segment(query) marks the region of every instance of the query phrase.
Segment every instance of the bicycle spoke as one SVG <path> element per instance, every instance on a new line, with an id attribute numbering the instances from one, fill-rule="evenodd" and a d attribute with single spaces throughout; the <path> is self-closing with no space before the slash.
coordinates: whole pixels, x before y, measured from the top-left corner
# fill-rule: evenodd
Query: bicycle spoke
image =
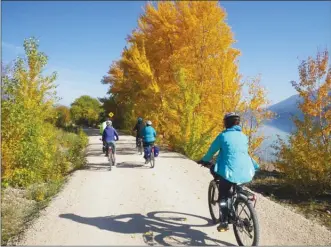
<path id="1" fill-rule="evenodd" d="M 237 227 L 240 228 L 239 232 L 237 233 L 240 233 L 242 241 L 244 245 L 251 245 L 251 240 L 252 242 L 253 237 L 252 233 L 254 233 L 254 226 L 251 221 L 252 220 L 251 215 L 249 209 L 248 212 L 247 212 L 245 204 L 241 205 L 241 204 L 242 203 L 238 204 L 238 210 L 240 204 L 240 211 L 237 215 L 238 220 L 239 224 L 237 224 Z M 243 211 L 247 217 L 240 217 L 240 216 Z M 252 231 L 249 231 L 248 227 L 251 227 L 253 228 Z M 248 244 L 246 240 L 250 241 L 249 244 Z M 247 220 L 248 222 L 248 226 L 247 225 Z"/>

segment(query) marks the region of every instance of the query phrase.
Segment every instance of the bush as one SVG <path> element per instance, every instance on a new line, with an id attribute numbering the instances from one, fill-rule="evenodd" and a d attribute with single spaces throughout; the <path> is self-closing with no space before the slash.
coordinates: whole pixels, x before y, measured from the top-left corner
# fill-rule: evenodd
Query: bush
<path id="1" fill-rule="evenodd" d="M 1 120 L 2 136 L 1 148 L 2 168 L 2 209 L 1 213 L 2 221 L 2 243 L 6 244 L 9 239 L 19 233 L 29 218 L 40 206 L 45 204 L 59 189 L 65 177 L 70 171 L 82 167 L 85 163 L 84 150 L 87 144 L 87 137 L 83 131 L 72 126 L 74 133 L 66 132 L 55 127 L 56 123 L 53 104 L 56 100 L 54 82 L 56 78 L 55 72 L 49 76 L 43 76 L 42 71 L 47 63 L 47 56 L 38 50 L 38 42 L 34 39 L 29 39 L 24 42 L 26 57 L 17 59 L 14 67 L 6 74 L 2 75 L 2 82 L 1 86 L 2 92 Z M 61 124 L 67 125 L 69 120 L 66 115 Z"/>

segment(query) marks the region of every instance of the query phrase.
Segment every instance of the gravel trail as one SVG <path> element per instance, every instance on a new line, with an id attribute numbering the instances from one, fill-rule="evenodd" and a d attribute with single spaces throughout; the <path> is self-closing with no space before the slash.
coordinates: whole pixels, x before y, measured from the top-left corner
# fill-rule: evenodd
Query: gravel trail
<path id="1" fill-rule="evenodd" d="M 120 135 L 120 140 L 117 144 L 117 166 L 110 171 L 108 166 L 107 159 L 103 154 L 97 130 L 89 130 L 89 143 L 87 155 L 88 165 L 85 169 L 74 172 L 63 189 L 26 231 L 18 245 L 196 245 L 237 245 L 232 229 L 224 233 L 218 233 L 215 226 L 211 224 L 207 201 L 207 190 L 211 177 L 207 169 L 201 168 L 195 163 L 180 154 L 162 151 L 157 159 L 155 168 L 151 169 L 149 165 L 145 165 L 143 159 L 135 150 L 135 140 L 132 136 Z M 261 238 L 260 245 L 331 245 L 331 232 L 284 207 L 258 194 L 257 209 L 261 232 Z"/>

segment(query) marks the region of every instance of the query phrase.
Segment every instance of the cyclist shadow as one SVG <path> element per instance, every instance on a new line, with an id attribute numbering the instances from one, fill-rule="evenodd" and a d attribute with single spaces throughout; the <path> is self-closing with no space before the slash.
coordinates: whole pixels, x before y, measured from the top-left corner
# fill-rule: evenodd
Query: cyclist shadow
<path id="1" fill-rule="evenodd" d="M 175 212 L 166 211 L 164 212 L 150 212 L 145 216 L 141 214 L 128 214 L 115 216 L 97 217 L 84 217 L 74 214 L 62 214 L 58 216 L 61 218 L 69 219 L 73 221 L 97 227 L 102 230 L 106 230 L 118 233 L 127 234 L 143 234 L 143 239 L 145 243 L 151 246 L 158 245 L 163 245 L 167 246 L 176 245 L 211 246 L 219 245 L 233 246 L 233 244 L 210 237 L 205 233 L 196 229 L 192 229 L 192 227 L 207 227 L 213 225 L 210 220 L 204 217 L 195 215 Z M 182 222 L 187 218 L 183 217 L 157 217 L 156 214 L 165 214 L 163 213 L 176 214 L 180 214 L 184 216 L 189 216 L 198 218 L 206 221 L 206 224 L 199 225 L 186 224 Z"/>
<path id="2" fill-rule="evenodd" d="M 116 167 L 119 168 L 129 168 L 144 169 L 148 169 L 152 168 L 148 165 L 144 164 L 144 161 L 140 161 L 142 162 L 122 162 L 117 164 Z"/>

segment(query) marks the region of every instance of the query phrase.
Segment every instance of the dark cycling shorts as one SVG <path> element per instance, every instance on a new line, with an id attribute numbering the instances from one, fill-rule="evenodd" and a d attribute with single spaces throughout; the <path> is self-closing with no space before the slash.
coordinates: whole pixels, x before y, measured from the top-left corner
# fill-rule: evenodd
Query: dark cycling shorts
<path id="1" fill-rule="evenodd" d="M 153 146 L 154 144 L 154 142 L 143 142 L 143 147 Z"/>

